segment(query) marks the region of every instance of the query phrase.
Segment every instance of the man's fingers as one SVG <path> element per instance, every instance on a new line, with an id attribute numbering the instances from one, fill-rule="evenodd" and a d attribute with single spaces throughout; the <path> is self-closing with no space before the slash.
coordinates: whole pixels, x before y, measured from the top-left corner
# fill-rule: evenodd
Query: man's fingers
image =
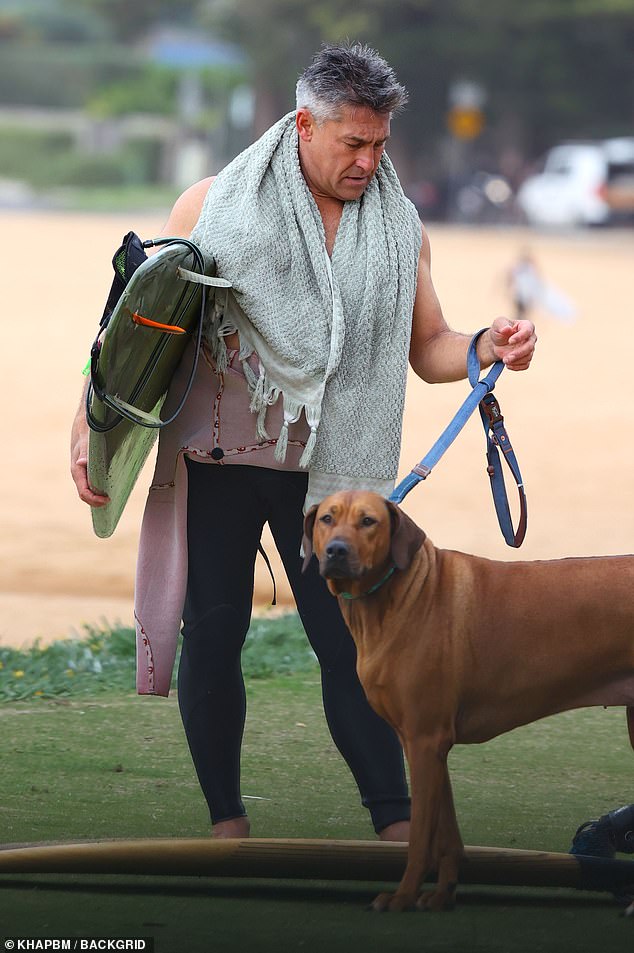
<path id="1" fill-rule="evenodd" d="M 91 506 L 96 507 L 101 507 L 105 505 L 109 502 L 109 498 L 107 495 L 96 493 L 89 485 L 86 479 L 82 481 L 76 481 L 76 483 L 78 494 L 81 500 Z"/>
<path id="2" fill-rule="evenodd" d="M 505 366 L 512 370 L 523 370 L 529 368 L 532 358 L 532 351 L 530 354 L 526 354 L 519 352 L 521 353 L 508 354 L 503 357 L 503 362 Z"/>
<path id="3" fill-rule="evenodd" d="M 91 506 L 97 508 L 105 506 L 109 501 L 109 497 L 94 493 L 89 487 L 84 490 L 79 492 L 80 499 Z"/>
<path id="4" fill-rule="evenodd" d="M 87 456 L 80 454 L 71 466 L 71 474 L 76 486 L 79 497 L 84 502 L 93 507 L 103 507 L 110 501 L 107 495 L 96 492 L 89 486 L 87 475 Z"/>

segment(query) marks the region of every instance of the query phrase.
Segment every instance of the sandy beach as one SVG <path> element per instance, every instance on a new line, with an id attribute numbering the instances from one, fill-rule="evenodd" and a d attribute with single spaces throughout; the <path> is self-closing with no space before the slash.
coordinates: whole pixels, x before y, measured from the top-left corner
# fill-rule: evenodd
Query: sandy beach
<path id="1" fill-rule="evenodd" d="M 485 467 L 483 430 L 476 415 L 427 481 L 410 493 L 403 506 L 441 547 L 465 550 L 498 559 L 531 559 L 628 552 L 634 548 L 632 405 L 634 362 L 632 290 L 634 231 L 606 230 L 553 235 L 502 229 L 477 230 L 431 225 L 433 277 L 448 323 L 462 331 L 476 330 L 510 309 L 503 276 L 523 247 L 529 246 L 545 278 L 567 295 L 578 309 L 574 322 L 563 322 L 544 310 L 533 313 L 540 340 L 533 367 L 527 374 L 504 373 L 496 390 L 524 476 L 530 509 L 527 540 L 519 552 L 506 546 L 496 524 Z M 3 336 L 0 358 L 2 388 L 0 501 L 0 644 L 20 645 L 66 637 L 102 620 L 131 624 L 136 543 L 152 463 L 147 464 L 114 537 L 104 541 L 93 536 L 88 508 L 78 500 L 69 472 L 69 432 L 82 386 L 82 373 L 111 279 L 110 259 L 123 234 L 132 228 L 146 238 L 159 232 L 163 215 L 123 216 L 3 212 Z M 431 387 L 414 378 L 409 381 L 401 465 L 402 476 L 422 458 L 467 394 L 467 383 Z M 260 563 L 256 581 L 257 605 L 265 607 L 272 594 L 267 569 Z M 276 572 L 280 603 L 293 604 L 272 544 L 264 542 Z"/>

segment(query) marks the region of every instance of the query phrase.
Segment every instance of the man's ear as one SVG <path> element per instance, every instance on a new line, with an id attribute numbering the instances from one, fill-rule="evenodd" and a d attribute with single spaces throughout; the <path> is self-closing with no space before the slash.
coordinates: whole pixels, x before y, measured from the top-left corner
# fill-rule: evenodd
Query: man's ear
<path id="1" fill-rule="evenodd" d="M 304 530 L 302 542 L 302 551 L 304 555 L 304 559 L 302 567 L 302 572 L 306 571 L 313 553 L 312 540 L 315 519 L 318 507 L 318 504 L 314 504 L 307 512 L 304 519 Z"/>
<path id="2" fill-rule="evenodd" d="M 309 141 L 313 138 L 314 120 L 313 115 L 307 108 L 303 107 L 298 109 L 296 112 L 296 128 L 300 139 L 304 141 Z"/>
<path id="3" fill-rule="evenodd" d="M 415 554 L 424 543 L 426 535 L 422 529 L 395 504 L 386 500 L 386 505 L 388 509 L 391 523 L 391 556 L 396 567 L 400 570 L 408 569 Z"/>

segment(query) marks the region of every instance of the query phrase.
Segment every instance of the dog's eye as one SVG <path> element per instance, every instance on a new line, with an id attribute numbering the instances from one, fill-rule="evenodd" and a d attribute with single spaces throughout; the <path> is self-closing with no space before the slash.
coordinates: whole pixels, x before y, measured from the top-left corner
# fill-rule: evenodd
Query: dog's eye
<path id="1" fill-rule="evenodd" d="M 320 522 L 325 523 L 323 524 L 328 524 L 332 523 L 332 516 L 329 514 L 324 514 L 324 515 L 320 517 Z"/>
<path id="2" fill-rule="evenodd" d="M 362 520 L 362 526 L 366 526 L 367 527 L 374 525 L 377 521 L 377 520 L 369 516 L 365 516 Z"/>

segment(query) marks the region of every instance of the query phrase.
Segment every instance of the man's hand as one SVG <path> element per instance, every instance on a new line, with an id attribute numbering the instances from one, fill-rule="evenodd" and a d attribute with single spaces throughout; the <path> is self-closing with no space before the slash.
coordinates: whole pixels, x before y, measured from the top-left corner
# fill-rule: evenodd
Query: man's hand
<path id="1" fill-rule="evenodd" d="M 110 499 L 105 495 L 97 493 L 89 486 L 87 473 L 89 429 L 85 417 L 83 400 L 82 400 L 73 424 L 71 436 L 71 474 L 81 500 L 93 507 L 100 507 L 106 505 Z"/>
<path id="2" fill-rule="evenodd" d="M 502 360 L 508 369 L 516 371 L 526 370 L 530 365 L 534 352 L 537 339 L 534 325 L 528 320 L 512 321 L 503 317 L 495 318 L 489 331 L 488 342 L 494 360 Z"/>

